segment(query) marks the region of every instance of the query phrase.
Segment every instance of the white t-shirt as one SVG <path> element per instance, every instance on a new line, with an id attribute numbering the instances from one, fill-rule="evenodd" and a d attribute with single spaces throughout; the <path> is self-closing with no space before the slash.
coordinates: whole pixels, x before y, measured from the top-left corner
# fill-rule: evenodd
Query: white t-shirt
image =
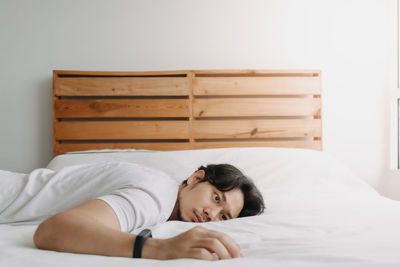
<path id="1" fill-rule="evenodd" d="M 130 232 L 137 228 L 149 226 L 166 221 L 172 212 L 177 198 L 179 183 L 164 172 L 138 164 L 121 162 L 104 162 L 100 163 L 69 166 L 56 171 L 48 169 L 37 169 L 28 174 L 22 174 L 5 171 L 0 171 L 0 223 L 16 223 L 39 222 L 57 213 L 96 198 L 102 199 L 112 207 L 118 217 L 122 231 Z"/>

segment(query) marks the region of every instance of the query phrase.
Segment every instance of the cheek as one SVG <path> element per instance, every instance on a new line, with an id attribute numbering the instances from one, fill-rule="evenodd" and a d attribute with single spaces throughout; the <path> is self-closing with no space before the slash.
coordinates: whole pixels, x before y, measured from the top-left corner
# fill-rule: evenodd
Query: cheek
<path id="1" fill-rule="evenodd" d="M 189 213 L 189 211 L 193 209 L 193 205 L 192 203 L 194 202 L 192 197 L 191 194 L 184 194 L 179 200 L 179 208 L 182 216 L 186 215 L 185 214 Z"/>
<path id="2" fill-rule="evenodd" d="M 191 196 L 192 205 L 203 205 L 207 203 L 210 199 L 210 197 L 211 193 L 209 191 L 202 188 L 202 190 L 198 190 L 194 192 L 193 193 Z"/>
<path id="3" fill-rule="evenodd" d="M 189 192 L 188 192 L 182 197 L 180 205 L 181 207 L 181 211 L 184 212 L 192 212 L 194 208 L 199 209 L 200 209 L 209 202 L 209 193 L 208 193 L 204 190 L 193 190 Z"/>

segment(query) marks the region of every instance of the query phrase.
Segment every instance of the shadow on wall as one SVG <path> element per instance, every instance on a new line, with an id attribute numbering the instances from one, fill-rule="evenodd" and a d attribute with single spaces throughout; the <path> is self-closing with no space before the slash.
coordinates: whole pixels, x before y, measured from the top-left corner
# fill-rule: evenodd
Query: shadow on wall
<path id="1" fill-rule="evenodd" d="M 52 76 L 50 75 L 44 79 L 38 80 L 38 83 L 34 87 L 37 92 L 36 96 L 37 110 L 36 108 L 37 115 L 37 119 L 38 127 L 36 127 L 37 131 L 36 135 L 38 139 L 37 138 L 36 160 L 37 166 L 44 167 L 48 164 L 52 157 L 52 150 L 53 142 L 52 138 L 53 134 L 52 95 Z"/>

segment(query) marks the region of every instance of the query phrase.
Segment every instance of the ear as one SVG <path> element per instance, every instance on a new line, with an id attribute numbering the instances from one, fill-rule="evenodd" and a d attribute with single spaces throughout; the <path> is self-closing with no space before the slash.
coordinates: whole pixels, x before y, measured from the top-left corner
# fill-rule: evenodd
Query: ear
<path id="1" fill-rule="evenodd" d="M 195 184 L 204 179 L 205 175 L 205 171 L 203 170 L 199 170 L 195 172 L 187 179 L 187 183 L 188 185 Z"/>

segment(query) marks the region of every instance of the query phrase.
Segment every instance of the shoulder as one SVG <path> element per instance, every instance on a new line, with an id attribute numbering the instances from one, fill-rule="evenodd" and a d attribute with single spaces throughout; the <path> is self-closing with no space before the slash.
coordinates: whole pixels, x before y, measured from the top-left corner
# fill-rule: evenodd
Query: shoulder
<path id="1" fill-rule="evenodd" d="M 136 163 L 122 162 L 113 162 L 111 163 L 107 163 L 107 169 L 112 171 L 118 175 L 122 176 L 126 176 L 130 178 L 130 180 L 134 181 L 140 184 L 143 182 L 150 181 L 154 182 L 156 181 L 166 183 L 174 184 L 179 183 L 174 179 L 170 175 L 163 171 L 146 165 Z"/>
<path id="2" fill-rule="evenodd" d="M 137 227 L 141 225 L 151 225 L 166 221 L 170 215 L 176 202 L 179 186 L 179 182 L 163 171 L 145 165 L 133 163 L 120 162 L 115 164 L 109 165 L 109 167 L 115 169 L 114 175 L 119 177 L 119 184 L 124 185 L 117 190 L 116 195 L 123 196 L 124 199 L 131 203 L 131 207 L 135 210 L 134 214 L 138 216 L 134 227 Z"/>
<path id="3" fill-rule="evenodd" d="M 110 180 L 116 181 L 126 189 L 130 188 L 140 190 L 162 201 L 167 201 L 167 199 L 175 199 L 179 186 L 179 182 L 171 177 L 171 176 L 164 171 L 141 164 L 125 162 L 115 162 L 113 163 L 109 163 L 107 168 L 110 175 Z"/>

